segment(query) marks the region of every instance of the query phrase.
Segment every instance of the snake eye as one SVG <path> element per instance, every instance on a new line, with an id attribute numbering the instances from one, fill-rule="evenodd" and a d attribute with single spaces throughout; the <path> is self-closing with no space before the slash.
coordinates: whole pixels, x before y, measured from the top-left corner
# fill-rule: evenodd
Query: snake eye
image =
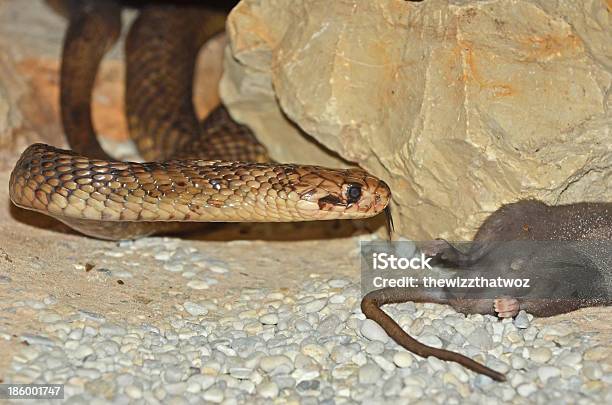
<path id="1" fill-rule="evenodd" d="M 356 184 L 350 184 L 347 189 L 346 193 L 347 197 L 347 202 L 350 204 L 357 202 L 360 198 L 362 194 L 361 186 Z"/>

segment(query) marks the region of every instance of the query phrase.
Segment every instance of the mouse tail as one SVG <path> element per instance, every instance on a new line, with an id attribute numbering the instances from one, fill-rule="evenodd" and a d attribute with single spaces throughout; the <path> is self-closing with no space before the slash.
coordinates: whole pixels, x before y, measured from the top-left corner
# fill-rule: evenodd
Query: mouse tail
<path id="1" fill-rule="evenodd" d="M 442 360 L 451 361 L 458 363 L 475 372 L 488 376 L 493 379 L 501 382 L 506 381 L 506 376 L 486 366 L 458 353 L 442 349 L 435 348 L 424 344 L 413 338 L 407 333 L 388 315 L 380 307 L 386 304 L 407 302 L 414 300 L 409 296 L 410 290 L 399 288 L 385 288 L 370 292 L 362 299 L 361 308 L 366 317 L 378 323 L 394 341 L 406 349 L 425 358 L 433 356 Z"/>

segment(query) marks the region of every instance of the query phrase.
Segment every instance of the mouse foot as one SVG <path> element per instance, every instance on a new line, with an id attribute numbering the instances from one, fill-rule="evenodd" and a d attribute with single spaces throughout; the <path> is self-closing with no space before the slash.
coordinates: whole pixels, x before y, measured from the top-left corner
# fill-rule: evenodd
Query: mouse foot
<path id="1" fill-rule="evenodd" d="M 503 297 L 494 299 L 494 309 L 497 314 L 499 318 L 506 318 L 513 317 L 517 315 L 520 309 L 520 305 L 518 300 L 514 298 L 510 297 Z"/>

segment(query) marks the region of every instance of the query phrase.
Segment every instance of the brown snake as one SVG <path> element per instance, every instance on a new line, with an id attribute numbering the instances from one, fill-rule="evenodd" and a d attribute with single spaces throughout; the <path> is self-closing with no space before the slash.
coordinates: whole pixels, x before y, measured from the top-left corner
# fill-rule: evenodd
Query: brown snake
<path id="1" fill-rule="evenodd" d="M 233 121 L 223 106 L 219 106 L 202 123 L 198 121 L 192 101 L 192 87 L 196 56 L 203 42 L 222 27 L 206 24 L 211 18 L 210 12 L 197 7 L 156 4 L 142 8 L 126 39 L 126 110 L 130 135 L 147 163 L 122 162 L 111 159 L 97 142 L 91 116 L 91 99 L 96 74 L 102 57 L 118 38 L 121 26 L 119 5 L 112 0 L 65 0 L 61 3 L 70 21 L 64 43 L 61 73 L 61 108 L 63 125 L 72 151 L 58 149 L 49 145 L 33 144 L 25 150 L 12 172 L 9 187 L 11 200 L 17 206 L 52 216 L 84 234 L 105 239 L 128 239 L 185 227 L 185 222 L 280 222 L 364 218 L 376 215 L 387 208 L 392 193 L 384 182 L 359 169 L 336 170 L 314 166 L 273 163 L 248 128 Z M 429 347 L 412 339 L 378 307 L 393 300 L 364 301 L 363 313 L 382 324 L 389 334 L 406 348 L 426 357 L 431 355 L 463 364 L 475 370 L 495 377 L 495 372 L 461 355 Z"/>
<path id="2" fill-rule="evenodd" d="M 337 170 L 313 166 L 275 163 L 270 160 L 265 149 L 246 127 L 233 121 L 223 106 L 218 107 L 202 123 L 198 121 L 192 101 L 192 88 L 196 56 L 203 42 L 222 27 L 206 23 L 213 20 L 211 12 L 199 7 L 156 4 L 143 6 L 126 39 L 126 111 L 130 133 L 146 163 L 120 162 L 108 157 L 96 140 L 91 117 L 91 95 L 97 70 L 103 56 L 119 37 L 121 6 L 110 0 L 73 0 L 64 3 L 70 21 L 64 43 L 61 74 L 61 100 L 62 120 L 72 151 L 62 150 L 43 144 L 32 145 L 24 151 L 10 177 L 10 197 L 15 205 L 52 216 L 85 234 L 106 239 L 133 238 L 175 228 L 185 222 L 280 222 L 364 218 L 373 216 L 384 210 L 390 200 L 390 190 L 384 182 L 358 169 Z"/>

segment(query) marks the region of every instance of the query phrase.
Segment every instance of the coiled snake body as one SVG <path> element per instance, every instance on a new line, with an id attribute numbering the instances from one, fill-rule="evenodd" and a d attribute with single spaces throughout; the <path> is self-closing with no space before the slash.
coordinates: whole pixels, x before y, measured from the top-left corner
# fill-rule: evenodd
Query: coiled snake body
<path id="1" fill-rule="evenodd" d="M 85 234 L 106 239 L 132 238 L 179 227 L 185 222 L 280 222 L 371 217 L 384 210 L 390 200 L 390 190 L 384 182 L 358 169 L 337 170 L 313 166 L 273 163 L 248 128 L 233 121 L 223 106 L 219 106 L 201 124 L 197 119 L 192 100 L 192 86 L 196 56 L 202 43 L 221 27 L 206 23 L 213 20 L 210 12 L 198 7 L 155 4 L 143 7 L 126 40 L 126 109 L 130 134 L 147 163 L 122 162 L 111 159 L 97 143 L 91 117 L 91 95 L 97 70 L 102 57 L 118 38 L 121 26 L 119 5 L 109 0 L 70 0 L 63 3 L 70 18 L 63 49 L 61 77 L 61 102 L 62 120 L 72 152 L 41 144 L 32 145 L 24 151 L 11 175 L 9 188 L 12 201 L 18 206 L 53 216 Z"/>

